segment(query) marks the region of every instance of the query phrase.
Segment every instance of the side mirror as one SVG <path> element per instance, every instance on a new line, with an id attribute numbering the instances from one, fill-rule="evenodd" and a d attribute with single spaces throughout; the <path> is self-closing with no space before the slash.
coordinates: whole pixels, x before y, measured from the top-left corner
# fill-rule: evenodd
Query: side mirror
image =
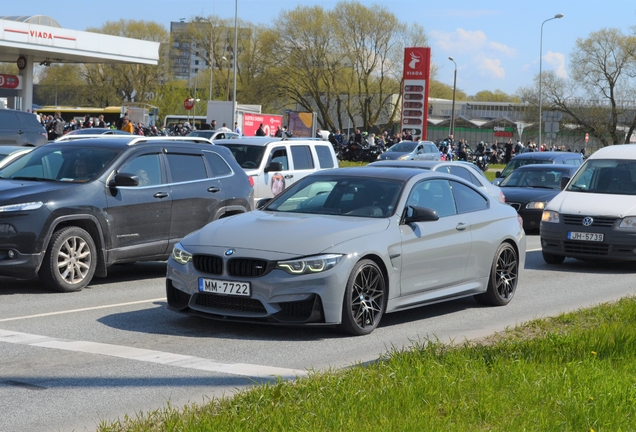
<path id="1" fill-rule="evenodd" d="M 495 173 L 495 177 L 497 178 L 501 178 L 501 173 L 502 172 L 498 171 Z"/>
<path id="2" fill-rule="evenodd" d="M 435 210 L 428 208 L 421 207 L 407 206 L 405 210 L 405 214 L 403 218 L 405 224 L 416 222 L 422 222 L 435 221 L 439 220 L 439 216 Z"/>
<path id="3" fill-rule="evenodd" d="M 139 178 L 135 175 L 128 173 L 117 173 L 113 179 L 109 182 L 109 187 L 126 186 L 130 187 L 131 186 L 139 186 Z"/>
<path id="4" fill-rule="evenodd" d="M 570 180 L 570 178 L 568 177 L 561 177 L 560 182 L 560 189 L 563 190 L 564 190 Z"/>
<path id="5" fill-rule="evenodd" d="M 272 198 L 262 198 L 258 200 L 255 205 L 255 209 L 260 210 L 261 210 L 264 208 L 268 205 Z"/>
<path id="6" fill-rule="evenodd" d="M 277 171 L 282 171 L 282 163 L 280 162 L 270 162 L 270 164 L 266 167 L 264 171 L 266 172 Z"/>

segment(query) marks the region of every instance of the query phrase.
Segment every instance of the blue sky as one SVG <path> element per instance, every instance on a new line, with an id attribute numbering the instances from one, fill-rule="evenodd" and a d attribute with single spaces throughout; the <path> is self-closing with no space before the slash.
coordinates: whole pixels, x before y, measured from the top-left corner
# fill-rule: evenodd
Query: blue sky
<path id="1" fill-rule="evenodd" d="M 470 95 L 482 90 L 500 90 L 512 94 L 521 86 L 529 85 L 539 70 L 541 23 L 559 13 L 565 17 L 544 23 L 542 70 L 554 70 L 561 76 L 567 77 L 569 72 L 569 57 L 578 38 L 587 38 L 590 34 L 603 28 L 617 28 L 628 35 L 636 24 L 636 3 L 632 0 L 534 0 L 530 1 L 478 0 L 405 0 L 377 1 L 359 0 L 367 6 L 383 5 L 405 23 L 418 23 L 423 26 L 428 36 L 433 55 L 433 60 L 439 67 L 438 79 L 452 86 L 454 66 L 448 57 L 452 55 L 458 66 L 457 87 Z M 57 20 L 63 27 L 78 30 L 100 26 L 107 21 L 116 21 L 122 18 L 155 21 L 169 27 L 170 21 L 214 14 L 222 18 L 234 18 L 235 2 L 230 0 L 141 0 L 133 1 L 111 0 L 85 3 L 63 0 L 29 0 L 18 2 L 4 2 L 0 14 L 5 15 L 47 15 Z M 256 23 L 276 23 L 281 11 L 293 9 L 299 5 L 321 5 L 326 9 L 331 9 L 339 2 L 331 0 L 237 0 L 239 18 Z M 373 26 L 372 21 L 360 25 Z"/>

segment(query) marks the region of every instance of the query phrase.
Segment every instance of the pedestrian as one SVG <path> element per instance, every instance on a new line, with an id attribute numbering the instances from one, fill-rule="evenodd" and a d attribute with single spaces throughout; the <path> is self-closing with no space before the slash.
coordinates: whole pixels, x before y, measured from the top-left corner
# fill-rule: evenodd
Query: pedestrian
<path id="1" fill-rule="evenodd" d="M 122 121 L 122 125 L 121 130 L 127 132 L 131 134 L 134 134 L 134 127 L 130 120 L 127 116 L 124 116 Z"/>
<path id="2" fill-rule="evenodd" d="M 222 127 L 218 130 L 222 131 L 229 132 L 232 131 L 227 127 L 226 123 L 223 123 Z"/>
<path id="3" fill-rule="evenodd" d="M 212 130 L 216 130 L 216 120 L 213 119 L 210 124 L 210 129 Z"/>
<path id="4" fill-rule="evenodd" d="M 263 130 L 263 125 L 262 122 L 257 130 L 255 135 L 258 136 L 264 136 L 266 135 L 264 129 Z"/>
<path id="5" fill-rule="evenodd" d="M 511 158 L 512 158 L 513 148 L 513 144 L 511 138 L 505 145 L 505 154 L 504 159 L 505 157 L 505 163 L 507 164 L 509 163 Z"/>
<path id="6" fill-rule="evenodd" d="M 234 129 L 235 133 L 237 133 L 240 137 L 242 134 L 241 128 L 238 126 L 238 122 L 235 122 L 234 125 Z"/>
<path id="7" fill-rule="evenodd" d="M 100 128 L 106 128 L 106 125 L 104 121 L 104 117 L 103 115 L 99 115 L 98 118 L 97 123 L 96 121 L 95 127 Z"/>

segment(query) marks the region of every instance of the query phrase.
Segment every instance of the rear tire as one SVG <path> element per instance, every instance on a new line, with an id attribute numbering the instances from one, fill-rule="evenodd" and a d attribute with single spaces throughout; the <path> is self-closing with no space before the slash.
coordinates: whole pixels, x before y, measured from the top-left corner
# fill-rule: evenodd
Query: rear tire
<path id="1" fill-rule="evenodd" d="M 342 322 L 339 327 L 343 332 L 356 336 L 370 334 L 378 325 L 386 308 L 387 290 L 386 280 L 380 268 L 374 261 L 367 259 L 358 262 L 354 267 L 349 277 L 345 291 L 342 312 Z"/>
<path id="2" fill-rule="evenodd" d="M 40 279 L 47 288 L 61 292 L 70 292 L 79 291 L 89 284 L 95 272 L 97 255 L 94 241 L 87 231 L 78 227 L 67 227 L 54 232 L 39 272 Z"/>
<path id="3" fill-rule="evenodd" d="M 542 251 L 542 255 L 544 260 L 547 264 L 560 264 L 564 262 L 565 256 L 552 254 Z"/>
<path id="4" fill-rule="evenodd" d="M 512 299 L 516 290 L 518 279 L 519 263 L 519 259 L 516 251 L 512 245 L 508 243 L 502 243 L 499 247 L 494 257 L 491 270 L 487 291 L 482 294 L 476 295 L 475 299 L 481 304 L 496 306 L 503 306 L 508 304 Z"/>

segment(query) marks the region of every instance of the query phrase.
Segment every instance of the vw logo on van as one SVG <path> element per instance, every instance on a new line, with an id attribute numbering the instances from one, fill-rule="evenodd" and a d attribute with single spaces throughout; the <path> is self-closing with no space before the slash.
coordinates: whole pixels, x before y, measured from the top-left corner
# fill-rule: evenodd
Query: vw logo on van
<path id="1" fill-rule="evenodd" d="M 590 226 L 592 225 L 594 221 L 592 217 L 585 217 L 582 221 L 582 225 L 586 226 Z"/>

